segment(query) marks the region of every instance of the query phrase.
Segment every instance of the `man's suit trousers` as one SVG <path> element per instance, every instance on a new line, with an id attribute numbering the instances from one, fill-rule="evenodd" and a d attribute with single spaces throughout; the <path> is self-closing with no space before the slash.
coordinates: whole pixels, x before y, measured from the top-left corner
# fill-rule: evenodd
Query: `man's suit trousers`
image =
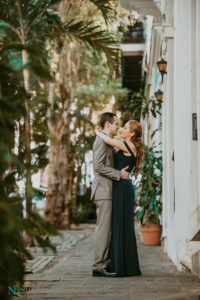
<path id="1" fill-rule="evenodd" d="M 111 222 L 112 204 L 112 200 L 93 200 L 96 205 L 96 209 L 97 219 L 95 231 L 95 251 L 93 269 L 100 270 L 107 267 L 108 266 L 110 261 L 109 256 L 109 250 L 111 234 Z"/>

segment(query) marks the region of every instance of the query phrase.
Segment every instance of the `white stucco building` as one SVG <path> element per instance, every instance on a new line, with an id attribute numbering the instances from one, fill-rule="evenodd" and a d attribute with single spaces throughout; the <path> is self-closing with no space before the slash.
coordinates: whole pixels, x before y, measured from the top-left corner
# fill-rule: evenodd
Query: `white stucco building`
<path id="1" fill-rule="evenodd" d="M 163 193 L 162 197 L 163 205 L 163 213 L 162 218 L 164 246 L 166 252 L 178 269 L 188 268 L 194 273 L 200 276 L 200 0 L 121 0 L 120 3 L 126 8 L 136 10 L 141 14 L 153 17 L 152 22 L 149 45 L 149 49 L 146 53 L 148 62 L 147 69 L 147 83 L 151 85 L 150 92 L 151 97 L 159 87 L 163 92 L 162 123 L 162 132 L 157 138 L 162 140 L 163 160 Z M 161 83 L 161 77 L 157 68 L 157 61 L 163 58 L 167 61 L 167 74 L 164 75 L 163 83 Z M 158 124 L 159 120 L 152 120 L 152 127 L 155 128 Z"/>

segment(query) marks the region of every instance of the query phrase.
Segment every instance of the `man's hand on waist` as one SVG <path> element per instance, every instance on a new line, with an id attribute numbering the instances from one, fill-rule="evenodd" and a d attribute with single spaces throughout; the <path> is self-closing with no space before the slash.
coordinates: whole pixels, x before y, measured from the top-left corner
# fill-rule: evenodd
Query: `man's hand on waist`
<path id="1" fill-rule="evenodd" d="M 130 172 L 128 172 L 126 171 L 129 166 L 127 166 L 121 170 L 121 176 L 120 177 L 124 179 L 129 179 Z"/>

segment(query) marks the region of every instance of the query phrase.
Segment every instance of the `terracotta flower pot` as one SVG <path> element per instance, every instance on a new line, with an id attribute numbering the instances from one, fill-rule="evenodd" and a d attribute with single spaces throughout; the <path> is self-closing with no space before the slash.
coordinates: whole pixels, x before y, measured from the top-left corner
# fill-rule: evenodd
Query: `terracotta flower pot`
<path id="1" fill-rule="evenodd" d="M 160 245 L 160 240 L 162 228 L 162 225 L 141 225 L 140 228 L 142 235 L 142 240 L 144 245 Z"/>

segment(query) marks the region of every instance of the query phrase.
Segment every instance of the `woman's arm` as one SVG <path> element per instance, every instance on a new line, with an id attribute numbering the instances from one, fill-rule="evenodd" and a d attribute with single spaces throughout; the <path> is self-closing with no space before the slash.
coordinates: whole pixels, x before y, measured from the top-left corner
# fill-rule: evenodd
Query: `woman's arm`
<path id="1" fill-rule="evenodd" d="M 105 143 L 113 146 L 120 149 L 124 152 L 128 152 L 126 147 L 123 142 L 110 137 L 108 135 L 104 134 L 101 132 L 97 131 L 96 133 L 100 138 L 104 140 Z"/>

